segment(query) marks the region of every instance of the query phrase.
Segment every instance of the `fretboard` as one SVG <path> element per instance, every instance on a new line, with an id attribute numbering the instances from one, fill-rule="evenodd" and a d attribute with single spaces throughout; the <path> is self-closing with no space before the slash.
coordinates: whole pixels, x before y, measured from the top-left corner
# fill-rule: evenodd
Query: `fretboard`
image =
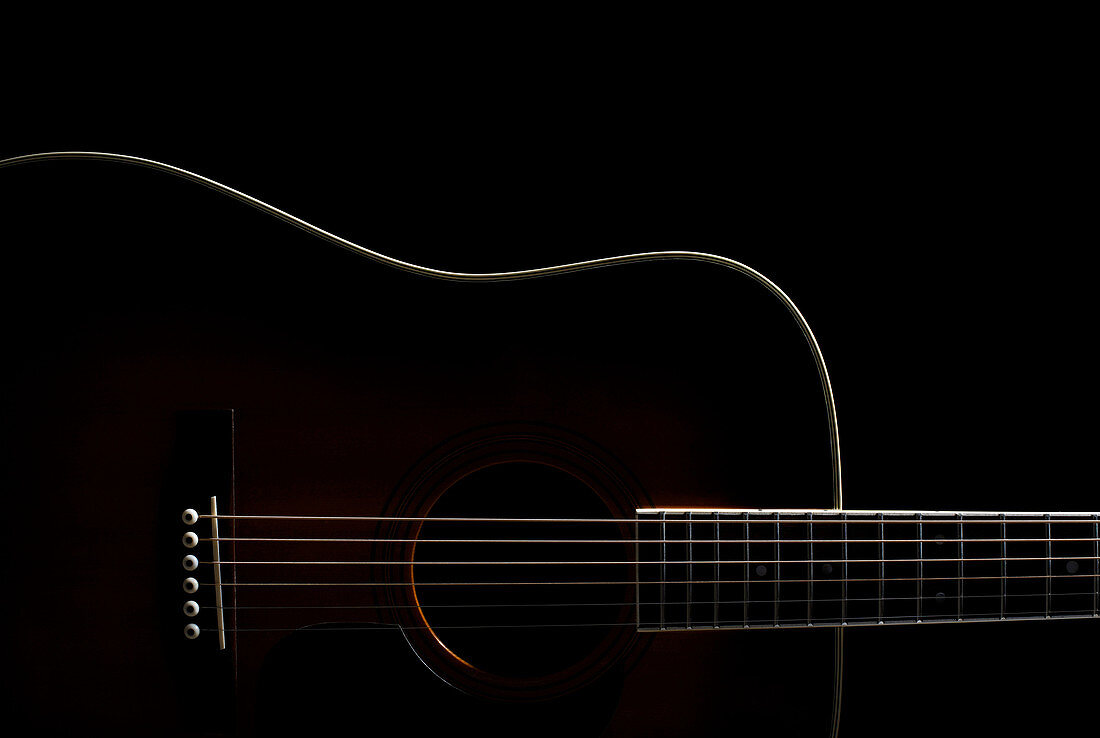
<path id="1" fill-rule="evenodd" d="M 1100 513 L 1025 513 L 791 510 L 638 510 L 637 625 L 640 630 L 878 625 L 913 623 L 1100 617 Z"/>

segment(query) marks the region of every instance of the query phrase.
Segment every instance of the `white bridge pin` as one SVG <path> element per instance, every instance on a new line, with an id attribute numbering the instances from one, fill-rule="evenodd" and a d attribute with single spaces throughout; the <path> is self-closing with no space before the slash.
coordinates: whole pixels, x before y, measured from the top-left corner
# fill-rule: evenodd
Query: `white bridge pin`
<path id="1" fill-rule="evenodd" d="M 188 555 L 183 558 L 182 563 L 183 568 L 188 571 L 193 571 L 197 568 L 198 564 L 198 559 L 193 555 Z"/>
<path id="2" fill-rule="evenodd" d="M 200 631 L 199 627 L 193 623 L 188 623 L 184 628 L 184 634 L 187 639 L 195 639 L 199 636 Z"/>
<path id="3" fill-rule="evenodd" d="M 183 588 L 186 593 L 190 594 L 194 593 L 199 589 L 199 585 L 196 579 L 190 577 L 185 579 L 183 583 Z"/>
<path id="4" fill-rule="evenodd" d="M 189 508 L 183 512 L 182 517 L 183 522 L 188 525 L 192 525 L 196 523 L 198 519 L 198 514 L 196 510 Z"/>
<path id="5" fill-rule="evenodd" d="M 197 545 L 198 541 L 198 536 L 194 532 L 190 532 L 185 533 L 182 540 L 185 547 L 189 548 L 193 548 Z"/>
<path id="6" fill-rule="evenodd" d="M 188 600 L 184 605 L 183 610 L 185 615 L 189 617 L 193 617 L 197 615 L 200 609 L 198 603 L 192 600 Z"/>

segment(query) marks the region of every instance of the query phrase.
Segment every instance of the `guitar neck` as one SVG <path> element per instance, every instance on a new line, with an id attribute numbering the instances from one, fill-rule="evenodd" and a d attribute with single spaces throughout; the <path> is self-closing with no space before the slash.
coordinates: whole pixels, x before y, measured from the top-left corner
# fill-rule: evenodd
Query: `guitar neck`
<path id="1" fill-rule="evenodd" d="M 1100 617 L 1100 513 L 1079 513 L 650 509 L 637 511 L 637 627 L 646 631 L 728 628 L 783 628 Z"/>

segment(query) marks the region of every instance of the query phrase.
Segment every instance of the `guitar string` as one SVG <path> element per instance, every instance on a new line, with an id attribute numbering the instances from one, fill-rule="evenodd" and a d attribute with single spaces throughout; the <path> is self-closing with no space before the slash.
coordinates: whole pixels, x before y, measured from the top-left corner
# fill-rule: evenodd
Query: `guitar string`
<path id="1" fill-rule="evenodd" d="M 222 610 L 276 610 L 329 609 L 333 610 L 368 609 L 380 610 L 409 609 L 430 610 L 456 608 L 472 609 L 570 607 L 628 607 L 670 605 L 705 607 L 728 605 L 801 606 L 807 604 L 874 602 L 890 603 L 930 600 L 938 602 L 959 600 L 994 599 L 1006 601 L 1010 598 L 1043 597 L 1046 593 L 1021 593 L 962 595 L 939 593 L 931 595 L 849 598 L 790 598 L 762 600 L 707 600 L 648 602 L 574 603 L 533 603 L 434 605 L 389 605 L 385 604 L 341 606 L 227 606 Z M 1003 620 L 1027 619 L 1031 616 L 1068 619 L 1096 617 L 1092 609 L 1077 608 L 1071 611 L 1051 615 L 1048 611 L 999 612 L 966 612 L 954 615 L 934 615 L 917 618 L 912 614 L 873 616 L 847 616 L 841 619 L 819 614 L 816 624 L 823 625 L 835 619 L 840 624 L 870 624 L 940 622 L 956 622 L 988 617 Z M 803 626 L 813 624 L 813 618 L 771 618 L 717 620 L 701 618 L 691 628 L 701 630 L 720 627 L 781 627 L 786 624 Z M 435 630 L 459 628 L 473 629 L 577 627 L 637 625 L 638 620 L 609 623 L 585 623 L 501 624 L 409 626 L 386 625 L 381 628 L 431 629 Z M 302 628 L 230 628 L 225 632 L 293 631 Z M 1093 596 L 1093 592 L 1054 593 L 1059 597 Z M 661 627 L 661 622 L 642 622 L 643 627 Z M 686 609 L 684 623 L 689 623 Z M 337 630 L 341 628 L 326 628 L 323 630 Z"/>
<path id="2" fill-rule="evenodd" d="M 935 595 L 827 598 L 790 598 L 759 600 L 713 600 L 709 599 L 655 602 L 563 603 L 515 603 L 420 605 L 391 605 L 387 604 L 318 606 L 275 605 L 263 606 L 227 606 L 222 610 L 374 609 L 378 610 L 463 608 L 470 609 L 569 607 L 628 607 L 670 605 L 697 606 L 732 605 L 801 606 L 805 604 L 872 602 L 904 602 L 930 600 L 938 602 L 959 600 L 1025 598 L 1045 597 L 1046 592 L 962 595 L 941 593 Z M 954 615 L 926 615 L 919 619 L 912 614 L 873 616 L 849 616 L 845 619 L 823 615 L 818 617 L 818 625 L 834 620 L 841 624 L 886 624 L 890 622 L 956 622 L 988 617 L 1003 620 L 1026 619 L 1032 617 L 1074 619 L 1095 617 L 1094 610 L 1079 608 L 1069 612 L 1051 614 L 1047 611 L 999 612 L 966 612 Z M 579 627 L 638 625 L 636 620 L 607 623 L 480 624 L 416 626 L 382 625 L 378 629 L 472 629 Z M 785 624 L 804 626 L 813 622 L 813 618 L 770 618 L 713 621 L 705 618 L 695 621 L 694 629 L 703 630 L 722 626 L 737 627 L 781 627 Z M 294 631 L 302 628 L 232 628 L 226 632 Z M 1092 597 L 1094 592 L 1051 593 L 1058 597 Z M 661 622 L 642 622 L 643 627 L 661 627 Z M 325 628 L 322 630 L 338 630 L 342 628 Z M 358 625 L 347 629 L 362 629 Z"/>
<path id="3" fill-rule="evenodd" d="M 603 580 L 543 581 L 416 582 L 406 581 L 366 582 L 355 581 L 345 582 L 234 582 L 228 586 L 241 587 L 339 587 L 344 586 L 367 587 L 398 587 L 413 586 L 417 588 L 429 586 L 459 587 L 464 586 L 548 586 L 631 585 L 666 585 L 693 584 L 709 585 L 732 584 L 767 584 L 812 583 L 816 584 L 864 582 L 1008 580 L 1035 579 L 1093 578 L 1097 575 L 1090 572 L 1075 574 L 1059 574 L 966 576 L 916 577 L 843 577 L 824 579 L 774 579 L 766 578 L 742 580 L 734 579 L 641 580 Z M 210 582 L 199 582 L 200 586 L 215 586 Z M 738 562 L 740 566 L 746 562 Z"/>
<path id="4" fill-rule="evenodd" d="M 613 602 L 526 603 L 478 603 L 399 605 L 382 603 L 342 605 L 236 605 L 222 606 L 222 610 L 353 610 L 365 609 L 394 610 L 532 608 L 587 607 L 660 606 L 661 601 L 644 601 L 639 603 L 632 600 Z M 665 600 L 664 605 L 742 605 L 746 604 L 775 605 L 774 599 L 749 599 L 721 600 L 706 599 L 673 601 Z M 798 603 L 877 602 L 881 599 L 877 597 L 816 598 L 782 598 L 779 604 Z M 945 599 L 984 599 L 1008 597 L 1045 597 L 1045 592 L 1035 593 L 978 594 L 955 595 L 943 593 Z M 929 599 L 938 599 L 935 595 L 883 597 L 881 601 L 901 601 Z M 1060 597 L 1093 596 L 1095 592 L 1091 591 L 1053 593 Z M 775 580 L 771 580 L 760 584 L 774 584 Z M 209 607 L 202 611 L 210 611 L 216 608 Z"/>
<path id="5" fill-rule="evenodd" d="M 924 538 L 920 539 L 797 539 L 753 539 L 736 541 L 716 539 L 682 539 L 681 543 L 702 544 L 787 543 L 848 543 L 859 542 L 881 544 L 885 542 L 896 543 L 932 543 L 939 544 L 972 542 L 1001 543 L 1010 541 L 1019 542 L 1050 542 L 1049 538 L 1024 539 L 994 538 L 967 539 Z M 925 595 L 911 597 L 897 596 L 874 598 L 818 598 L 812 600 L 797 598 L 781 598 L 778 604 L 799 606 L 804 603 L 877 601 L 894 602 L 934 599 L 938 602 L 946 600 L 990 599 L 1005 600 L 1015 597 L 1033 597 L 1053 596 L 1061 598 L 1072 596 L 1094 596 L 1094 592 L 1037 592 L 1033 593 L 1010 593 L 986 595 L 948 595 L 939 592 L 937 597 Z M 866 581 L 956 581 L 979 579 L 998 580 L 1017 579 L 1092 578 L 1095 574 L 1085 573 L 1077 575 L 1053 575 L 977 577 L 971 576 L 904 578 L 847 578 L 815 580 L 820 584 Z M 414 564 L 485 565 L 498 565 L 503 563 L 526 564 L 540 564 L 555 563 L 563 565 L 582 563 L 600 563 L 606 565 L 638 564 L 645 565 L 673 564 L 688 565 L 726 564 L 745 565 L 744 560 L 732 560 L 694 561 L 665 561 L 643 562 L 624 561 L 604 562 L 413 562 Z M 911 563 L 915 562 L 1000 561 L 1016 560 L 1037 561 L 1060 560 L 1094 560 L 1098 557 L 1066 557 L 1012 557 L 956 559 L 952 558 L 932 559 L 885 559 L 847 560 L 847 563 Z M 422 609 L 432 609 L 454 607 L 483 610 L 498 607 L 521 607 L 528 608 L 569 606 L 571 603 L 509 603 L 503 604 L 423 605 Z M 682 604 L 688 606 L 744 605 L 748 604 L 775 605 L 777 601 L 773 600 L 697 600 L 675 603 L 665 602 L 666 606 L 672 604 Z M 777 586 L 786 583 L 804 583 L 811 580 L 758 580 L 732 580 L 722 581 L 690 580 L 680 583 L 712 585 L 719 583 L 743 584 L 748 583 L 769 586 Z M 472 542 L 477 543 L 502 542 L 501 539 L 407 539 L 400 542 L 439 543 Z M 525 624 L 470 626 L 460 626 L 471 628 L 521 627 L 576 627 L 598 625 L 592 624 L 555 623 L 542 626 Z M 844 559 L 780 560 L 752 560 L 748 563 L 841 563 Z M 660 603 L 573 603 L 572 606 L 607 606 L 626 607 L 652 606 Z M 657 541 L 646 539 L 627 539 L 592 541 L 588 542 L 627 543 L 652 543 Z M 512 542 L 531 543 L 547 542 L 547 539 L 511 539 Z M 1091 538 L 1054 539 L 1058 541 L 1093 542 L 1098 539 Z M 396 607 L 392 605 L 356 606 L 360 609 L 384 609 Z M 776 627 L 774 619 L 760 620 L 760 626 Z M 301 562 L 305 563 L 356 564 L 372 562 Z M 268 606 L 275 609 L 289 610 L 300 609 L 294 606 Z M 1027 614 L 1009 613 L 1006 617 L 1010 619 L 1019 619 Z M 565 543 L 579 543 L 579 539 L 552 539 Z M 237 629 L 233 631 L 278 630 L 298 630 L 292 629 Z M 376 539 L 368 542 L 397 542 L 397 539 Z M 743 621 L 729 621 L 729 625 L 745 627 Z M 912 616 L 890 616 L 903 620 L 913 621 Z M 411 562 L 402 561 L 398 562 L 373 562 L 406 565 Z M 228 564 L 261 563 L 237 561 L 233 562 L 219 562 Z M 643 582 L 648 586 L 671 582 Z M 972 618 L 982 614 L 965 613 L 965 617 Z M 330 606 L 335 609 L 348 609 L 348 606 Z M 703 621 L 703 627 L 714 624 L 709 621 Z M 532 586 L 540 586 L 548 583 L 538 582 Z M 395 606 L 413 609 L 418 606 Z M 312 542 L 329 542 L 330 538 Z M 639 582 L 622 582 L 623 586 Z M 1071 521 L 1086 524 L 1093 521 Z M 945 524 L 958 524 L 953 519 Z M 459 627 L 443 625 L 435 628 Z M 577 582 L 564 582 L 560 584 L 577 584 Z M 288 563 L 275 561 L 270 564 Z M 774 520 L 762 521 L 774 524 Z M 998 613 L 987 613 L 992 617 Z M 336 587 L 341 583 L 331 583 Z M 614 623 L 606 626 L 622 625 Z M 396 626 L 384 626 L 391 629 Z"/>
<path id="6" fill-rule="evenodd" d="M 846 619 L 834 618 L 823 619 L 817 622 L 803 618 L 795 618 L 703 621 L 693 626 L 663 623 L 659 621 L 626 621 L 604 622 L 516 624 L 409 625 L 389 624 L 343 625 L 331 627 L 227 628 L 226 633 L 261 632 L 306 632 L 319 633 L 336 631 L 413 630 L 417 631 L 519 629 L 535 629 L 597 627 L 628 627 L 655 630 L 694 630 L 788 628 L 950 623 L 969 622 L 1090 619 L 1096 617 L 1091 613 L 1052 615 L 1035 610 L 1001 616 L 999 612 L 967 613 L 960 617 L 949 615 L 935 616 L 918 619 L 908 615 L 894 615 L 881 618 L 869 616 Z"/>
<path id="7" fill-rule="evenodd" d="M 920 513 L 939 517 L 931 518 L 898 520 L 870 519 L 782 519 L 759 517 L 734 519 L 730 518 L 713 520 L 677 518 L 528 518 L 388 516 L 317 516 L 295 515 L 220 515 L 198 514 L 199 519 L 240 520 L 308 520 L 312 521 L 417 522 L 506 523 L 612 523 L 628 525 L 647 523 L 686 525 L 730 524 L 734 525 L 753 524 L 784 525 L 815 524 L 819 525 L 874 524 L 914 524 L 923 523 L 932 525 L 983 524 L 1045 524 L 1049 523 L 1092 524 L 1100 513 L 1086 512 L 1065 512 L 1049 513 L 1063 517 L 1035 519 L 988 518 L 958 519 L 956 512 Z M 851 513 L 844 511 L 818 511 L 813 514 L 875 514 L 869 512 Z M 1003 513 L 1007 515 L 1047 515 L 1048 513 Z M 748 513 L 752 515 L 771 515 L 774 513 Z M 885 514 L 911 514 L 892 511 Z M 998 515 L 1002 513 L 981 513 L 985 515 Z M 732 511 L 730 515 L 744 515 Z"/>
<path id="8" fill-rule="evenodd" d="M 1096 561 L 1100 556 L 1049 556 L 1045 557 L 976 557 L 954 558 L 883 558 L 853 559 L 849 558 L 779 559 L 680 560 L 554 561 L 539 560 L 525 561 L 374 561 L 370 560 L 352 561 L 286 561 L 282 560 L 248 561 L 234 560 L 200 561 L 198 565 L 308 565 L 331 566 L 429 566 L 440 565 L 463 566 L 499 566 L 504 565 L 527 566 L 568 566 L 591 565 L 605 566 L 696 565 L 786 564 L 833 563 L 859 564 L 864 563 L 911 563 L 1019 561 Z"/>
<path id="9" fill-rule="evenodd" d="M 622 544 L 744 544 L 746 539 L 715 539 L 710 538 L 666 539 L 662 538 L 646 539 L 423 539 L 413 538 L 293 538 L 271 537 L 221 537 L 217 538 L 198 538 L 198 542 L 250 542 L 365 543 L 423 543 L 428 544 L 451 543 L 474 544 L 499 543 L 519 544 L 532 543 Z M 891 538 L 853 539 L 835 538 L 819 539 L 815 538 L 747 539 L 750 544 L 839 543 L 871 543 L 875 544 L 920 543 L 942 544 L 955 543 L 1048 542 L 1097 542 L 1099 537 L 1061 537 L 1050 539 L 1046 537 L 1036 538 L 989 537 L 985 538 L 918 538 L 896 539 Z M 1093 525 L 1091 521 L 1082 524 Z"/>
<path id="10" fill-rule="evenodd" d="M 671 627 L 704 630 L 723 626 L 736 627 L 781 627 L 785 624 L 805 626 L 814 624 L 814 618 L 754 618 L 731 620 L 703 618 L 693 621 L 687 617 L 691 606 L 706 607 L 721 605 L 802 606 L 806 604 L 873 602 L 896 603 L 931 599 L 938 603 L 950 600 L 996 599 L 1000 601 L 1015 597 L 1043 597 L 1045 593 L 1011 593 L 1004 595 L 951 595 L 937 592 L 937 595 L 895 596 L 880 598 L 786 598 L 779 600 L 704 600 L 665 602 L 641 602 L 641 606 L 685 605 L 683 627 L 677 617 Z M 962 622 L 982 618 L 1009 620 L 1027 619 L 1034 616 L 1046 619 L 1085 619 L 1097 616 L 1092 609 L 1076 608 L 1070 611 L 1052 614 L 1048 611 L 996 612 L 959 612 L 955 614 L 927 614 L 919 618 L 912 613 L 879 616 L 846 614 L 844 618 L 822 614 L 816 619 L 818 625 L 881 624 L 906 622 L 917 624 L 924 622 Z M 379 609 L 434 609 L 458 607 L 472 609 L 488 609 L 496 607 L 519 607 L 530 608 L 564 606 L 638 607 L 640 603 L 625 602 L 621 603 L 567 603 L 492 605 L 423 605 L 397 606 L 385 605 L 343 606 L 315 606 L 307 609 Z M 453 629 L 533 628 L 613 626 L 639 625 L 637 619 L 603 623 L 550 623 L 530 624 L 502 623 L 450 625 L 442 624 L 423 626 L 388 624 L 381 628 L 428 629 L 436 630 Z M 280 628 L 231 628 L 226 632 L 293 631 L 301 627 Z M 642 627 L 668 628 L 668 618 L 663 621 L 641 622 Z M 1060 597 L 1077 596 L 1093 596 L 1092 592 L 1056 593 Z M 293 610 L 308 608 L 295 606 L 268 606 L 264 609 Z M 256 607 L 227 607 L 221 609 L 260 609 Z"/>

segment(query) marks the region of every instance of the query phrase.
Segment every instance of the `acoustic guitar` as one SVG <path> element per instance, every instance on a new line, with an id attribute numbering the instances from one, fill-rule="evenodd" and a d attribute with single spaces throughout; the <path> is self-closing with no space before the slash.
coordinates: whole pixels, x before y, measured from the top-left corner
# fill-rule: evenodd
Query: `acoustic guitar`
<path id="1" fill-rule="evenodd" d="M 1096 695 L 1095 638 L 1100 615 L 1100 513 L 1065 511 L 1052 491 L 1035 512 L 844 508 L 839 431 L 831 381 L 819 342 L 796 304 L 768 276 L 725 256 L 689 251 L 651 251 L 517 271 L 462 272 L 433 269 L 371 251 L 237 190 L 168 164 L 122 155 L 63 151 L 0 160 L 9 264 L 4 378 L 6 713 L 57 734 L 206 736 L 295 735 L 674 736 L 863 734 L 866 723 L 847 734 L 844 637 L 866 631 L 883 640 L 930 623 L 1004 630 L 1008 642 L 1035 637 L 1030 625 L 1075 634 L 1085 646 L 1078 688 Z M 981 729 L 969 718 L 927 716 L 917 694 L 912 715 L 880 728 L 896 734 L 930 719 L 941 736 Z M 877 681 L 907 668 L 882 657 Z M 1057 706 L 1016 705 L 1026 718 Z"/>

